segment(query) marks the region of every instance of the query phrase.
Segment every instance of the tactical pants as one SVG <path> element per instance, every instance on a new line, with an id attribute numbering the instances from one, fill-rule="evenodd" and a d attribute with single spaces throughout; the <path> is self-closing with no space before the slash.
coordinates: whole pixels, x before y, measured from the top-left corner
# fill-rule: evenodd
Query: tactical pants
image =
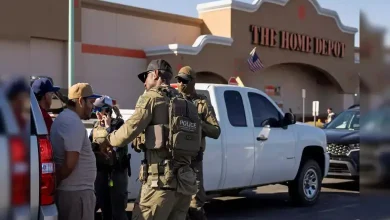
<path id="1" fill-rule="evenodd" d="M 124 170 L 118 171 L 116 170 L 112 171 L 111 177 L 113 182 L 113 186 L 111 188 L 109 185 L 109 173 L 107 170 L 99 171 L 98 170 L 95 185 L 96 196 L 97 198 L 96 211 L 100 208 L 102 211 L 102 216 L 104 220 L 128 220 L 126 212 L 128 196 L 127 190 L 128 182 L 128 178 L 127 169 Z"/>
<path id="2" fill-rule="evenodd" d="M 191 200 L 191 196 L 181 194 L 173 190 L 168 190 L 156 189 L 152 188 L 147 184 L 143 184 L 141 188 L 139 196 L 135 202 L 133 211 L 132 216 L 132 220 L 185 220 Z"/>
<path id="3" fill-rule="evenodd" d="M 197 193 L 192 198 L 189 209 L 187 219 L 194 220 L 206 220 L 207 218 L 206 219 L 204 208 L 203 208 L 207 198 L 204 188 L 203 181 L 203 161 L 201 160 L 194 160 L 191 162 L 191 166 L 194 170 L 196 174 L 198 190 Z"/>

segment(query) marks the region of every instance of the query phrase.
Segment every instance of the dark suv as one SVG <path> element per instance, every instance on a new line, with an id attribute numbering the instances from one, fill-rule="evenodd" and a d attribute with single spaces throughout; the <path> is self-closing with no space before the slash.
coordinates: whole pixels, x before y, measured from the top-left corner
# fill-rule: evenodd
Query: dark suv
<path id="1" fill-rule="evenodd" d="M 326 134 L 328 143 L 327 150 L 330 155 L 330 164 L 328 177 L 341 178 L 346 178 L 359 179 L 359 164 L 360 142 L 359 132 L 360 124 L 360 106 L 356 105 L 350 107 L 350 108 L 336 116 L 332 121 L 324 126 L 324 130 Z"/>

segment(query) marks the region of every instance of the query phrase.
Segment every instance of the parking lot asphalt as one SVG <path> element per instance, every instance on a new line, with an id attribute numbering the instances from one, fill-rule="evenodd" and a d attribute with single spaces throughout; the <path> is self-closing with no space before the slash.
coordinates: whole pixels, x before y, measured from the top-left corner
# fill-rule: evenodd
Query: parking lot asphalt
<path id="1" fill-rule="evenodd" d="M 329 179 L 325 178 L 323 183 L 322 192 L 319 200 L 317 204 L 311 207 L 293 207 L 288 200 L 287 187 L 282 185 L 272 185 L 242 192 L 238 197 L 219 197 L 211 199 L 205 206 L 207 216 L 209 220 L 246 220 L 271 219 L 275 220 L 294 219 L 309 219 L 328 220 L 332 219 L 355 220 L 381 220 L 390 219 L 390 193 L 386 192 L 380 192 L 374 193 L 365 191 L 363 196 L 359 192 L 359 185 L 355 182 L 347 180 Z M 128 203 L 128 214 L 130 220 L 133 203 Z"/>

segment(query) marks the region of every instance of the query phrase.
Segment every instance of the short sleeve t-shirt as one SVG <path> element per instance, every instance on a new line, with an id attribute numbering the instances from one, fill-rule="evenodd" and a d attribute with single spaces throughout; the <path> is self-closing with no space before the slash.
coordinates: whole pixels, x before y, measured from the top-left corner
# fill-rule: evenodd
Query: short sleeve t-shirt
<path id="1" fill-rule="evenodd" d="M 62 180 L 57 189 L 67 191 L 94 190 L 94 184 L 96 177 L 96 161 L 95 156 L 92 150 L 91 143 L 88 137 L 87 132 L 79 116 L 74 111 L 66 109 L 59 114 L 52 124 L 50 137 L 53 148 L 54 160 L 56 164 L 62 165 L 64 161 L 65 151 L 74 151 L 79 152 L 79 160 L 74 170 L 66 179 Z"/>

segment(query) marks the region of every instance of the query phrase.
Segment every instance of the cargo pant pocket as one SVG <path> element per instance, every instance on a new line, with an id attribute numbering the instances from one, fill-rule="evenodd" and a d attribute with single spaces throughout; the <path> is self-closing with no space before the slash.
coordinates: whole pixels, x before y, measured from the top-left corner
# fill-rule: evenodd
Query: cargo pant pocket
<path id="1" fill-rule="evenodd" d="M 177 192 L 182 194 L 185 195 L 193 195 L 197 193 L 198 187 L 196 181 L 196 175 L 192 168 L 191 168 L 188 166 L 183 166 L 178 169 L 177 176 Z"/>

